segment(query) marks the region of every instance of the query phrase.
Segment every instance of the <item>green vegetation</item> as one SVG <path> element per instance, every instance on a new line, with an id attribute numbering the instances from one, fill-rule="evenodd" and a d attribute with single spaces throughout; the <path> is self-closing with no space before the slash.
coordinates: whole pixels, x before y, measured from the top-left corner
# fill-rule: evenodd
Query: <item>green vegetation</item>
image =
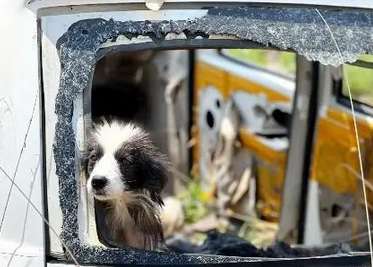
<path id="1" fill-rule="evenodd" d="M 229 49 L 224 51 L 226 51 L 227 55 L 246 63 L 256 65 L 263 68 L 286 75 L 293 77 L 295 77 L 296 63 L 295 59 L 296 57 L 295 53 L 272 50 L 246 49 Z"/>
<path id="2" fill-rule="evenodd" d="M 246 63 L 255 65 L 260 67 L 266 69 L 293 77 L 295 77 L 296 66 L 295 53 L 274 50 L 254 49 L 227 49 L 223 51 L 228 55 L 236 59 Z M 364 103 L 373 106 L 373 69 L 366 68 L 345 64 L 344 66 L 345 70 L 344 74 L 347 74 L 352 96 L 356 100 Z M 365 61 L 373 62 L 373 55 L 363 55 L 359 58 Z M 346 76 L 343 83 L 343 89 L 342 91 L 343 95 L 348 96 Z"/>
<path id="3" fill-rule="evenodd" d="M 369 105 L 373 105 L 373 69 L 366 68 L 345 64 L 344 67 L 345 68 L 344 72 L 347 76 L 351 91 L 351 94 L 354 99 Z M 344 76 L 343 89 L 343 95 L 348 96 L 347 80 Z M 373 62 L 373 55 L 364 55 L 359 58 L 365 61 Z"/>
<path id="4" fill-rule="evenodd" d="M 184 210 L 184 214 L 186 223 L 194 223 L 202 218 L 207 215 L 208 211 L 207 204 L 204 198 L 204 194 L 201 187 L 198 179 L 193 179 L 186 185 L 186 190 L 181 193 L 178 197 L 181 201 L 183 205 Z"/>

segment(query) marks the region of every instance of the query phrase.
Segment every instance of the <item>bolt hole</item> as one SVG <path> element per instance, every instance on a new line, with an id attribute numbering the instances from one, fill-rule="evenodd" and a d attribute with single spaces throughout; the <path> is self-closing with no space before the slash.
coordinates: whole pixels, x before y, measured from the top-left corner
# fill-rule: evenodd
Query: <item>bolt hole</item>
<path id="1" fill-rule="evenodd" d="M 221 104 L 219 99 L 217 99 L 215 105 L 216 103 L 216 107 L 219 108 L 221 107 Z"/>
<path id="2" fill-rule="evenodd" d="M 335 218 L 335 217 L 339 217 L 343 211 L 343 209 L 340 205 L 336 204 L 333 204 L 331 208 L 331 216 Z"/>
<path id="3" fill-rule="evenodd" d="M 206 120 L 207 124 L 211 130 L 214 127 L 215 121 L 214 117 L 211 111 L 207 111 L 206 116 Z"/>

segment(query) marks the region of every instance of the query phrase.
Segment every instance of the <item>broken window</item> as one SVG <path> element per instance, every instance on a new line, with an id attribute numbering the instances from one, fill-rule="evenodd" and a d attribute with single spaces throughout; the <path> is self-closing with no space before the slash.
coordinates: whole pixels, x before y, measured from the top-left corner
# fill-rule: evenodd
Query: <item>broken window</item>
<path id="1" fill-rule="evenodd" d="M 341 107 L 322 94 L 332 90 L 333 78 L 328 68 L 319 63 L 336 65 L 356 60 L 361 52 L 373 52 L 366 37 L 371 35 L 370 17 L 370 11 L 299 8 L 245 6 L 241 8 L 233 6 L 189 9 L 179 13 L 168 9 L 160 11 L 161 16 L 154 20 L 153 13 L 146 11 L 122 11 L 43 16 L 42 22 L 43 84 L 45 92 L 46 142 L 47 203 L 51 225 L 60 230 L 61 241 L 50 232 L 51 255 L 69 259 L 69 247 L 81 264 L 120 264 L 124 263 L 153 264 L 205 263 L 251 261 L 244 255 L 230 252 L 229 239 L 245 246 L 245 253 L 249 252 L 254 239 L 258 228 L 269 235 L 264 246 L 277 238 L 292 244 L 303 243 L 315 245 L 323 245 L 349 239 L 347 243 L 366 233 L 361 202 L 359 169 L 356 163 L 357 153 L 350 113 L 338 113 Z M 171 199 L 164 196 L 166 207 L 178 207 L 184 217 L 179 224 L 179 217 L 171 219 L 170 233 L 180 232 L 185 223 L 191 226 L 187 231 L 201 232 L 201 226 L 237 234 L 233 236 L 212 231 L 201 247 L 201 234 L 195 234 L 190 248 L 195 254 L 161 253 L 115 247 L 104 229 L 99 205 L 88 196 L 81 162 L 91 126 L 102 115 L 137 121 L 149 131 L 154 142 L 172 161 L 174 178 L 165 191 Z M 296 58 L 296 67 L 290 65 L 286 75 L 296 72 L 295 80 L 276 74 L 266 71 L 235 62 L 219 53 L 216 49 L 246 48 L 238 57 L 252 62 L 252 48 L 276 54 L 289 49 L 293 52 L 289 58 Z M 346 253 L 351 250 L 334 245 L 330 250 L 316 251 L 311 255 Z M 218 215 L 198 225 L 197 222 L 212 211 Z M 203 247 L 215 244 L 214 240 L 228 247 L 213 249 Z M 323 16 L 329 21 L 336 41 L 331 38 Z M 360 241 L 358 251 L 367 249 L 366 238 Z M 369 152 L 369 131 L 365 131 L 365 148 Z M 309 255 L 307 250 L 291 250 L 297 255 Z M 370 122 L 366 116 L 360 123 L 364 130 Z M 370 153 L 364 153 L 364 162 L 370 162 Z M 255 249 L 255 256 L 262 255 L 263 250 Z M 352 221 L 350 215 L 353 208 L 357 211 Z M 232 257 L 215 257 L 210 254 L 218 254 Z M 349 137 L 348 142 L 342 138 L 347 132 Z M 355 229 L 355 222 L 363 222 Z M 336 50 L 335 41 L 341 46 Z M 268 68 L 268 62 L 260 68 Z M 339 128 L 330 132 L 330 127 Z M 280 255 L 264 254 L 269 257 Z M 60 25 L 56 29 L 50 25 Z"/>
<path id="2" fill-rule="evenodd" d="M 103 57 L 96 65 L 92 81 L 92 89 L 86 101 L 90 102 L 91 122 L 98 122 L 104 117 L 108 119 L 118 119 L 124 122 L 134 122 L 141 125 L 150 133 L 152 140 L 161 151 L 167 155 L 172 164 L 171 178 L 163 194 L 165 206 L 161 213 L 166 241 L 169 247 L 175 246 L 174 236 L 183 236 L 185 241 L 195 245 L 196 240 L 202 240 L 210 231 L 219 229 L 224 232 L 243 237 L 259 235 L 266 231 L 265 237 L 249 240 L 258 246 L 268 246 L 274 241 L 279 217 L 289 132 L 293 95 L 295 88 L 295 81 L 249 66 L 244 66 L 225 57 L 216 50 L 201 50 L 187 51 L 183 50 L 165 51 L 146 50 L 133 53 L 119 52 Z M 96 201 L 97 232 L 102 242 L 108 244 L 112 243 L 105 226 L 104 209 L 100 208 L 100 202 Z M 256 50 L 246 58 L 256 53 L 258 57 L 268 57 L 272 50 Z M 267 229 L 256 233 L 251 228 L 261 223 L 269 225 Z M 226 136 L 226 127 L 232 127 L 235 136 Z M 270 155 L 263 154 L 263 150 L 269 151 Z"/>

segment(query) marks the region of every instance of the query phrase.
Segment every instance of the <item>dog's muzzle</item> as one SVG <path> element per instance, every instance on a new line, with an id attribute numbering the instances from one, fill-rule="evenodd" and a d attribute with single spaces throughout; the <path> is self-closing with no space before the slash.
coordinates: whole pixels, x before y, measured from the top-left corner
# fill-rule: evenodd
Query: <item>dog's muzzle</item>
<path id="1" fill-rule="evenodd" d="M 105 187 L 108 183 L 108 179 L 106 177 L 102 176 L 94 176 L 93 178 L 92 176 L 91 184 L 93 189 L 96 195 L 97 194 L 101 194 L 105 193 L 103 192 Z"/>

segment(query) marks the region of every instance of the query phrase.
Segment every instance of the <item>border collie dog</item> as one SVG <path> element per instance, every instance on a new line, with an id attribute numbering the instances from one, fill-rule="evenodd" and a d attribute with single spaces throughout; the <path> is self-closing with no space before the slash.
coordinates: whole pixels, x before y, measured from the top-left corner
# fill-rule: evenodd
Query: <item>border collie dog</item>
<path id="1" fill-rule="evenodd" d="M 105 222 L 114 243 L 121 247 L 131 247 L 143 249 L 157 249 L 162 244 L 163 235 L 159 212 L 163 204 L 161 197 L 161 192 L 165 185 L 168 175 L 168 163 L 164 155 L 160 153 L 152 143 L 148 134 L 141 128 L 131 123 L 126 124 L 117 120 L 110 121 L 103 121 L 95 125 L 88 142 L 88 147 L 86 165 L 86 170 L 89 177 L 87 183 L 88 192 L 105 207 Z"/>

